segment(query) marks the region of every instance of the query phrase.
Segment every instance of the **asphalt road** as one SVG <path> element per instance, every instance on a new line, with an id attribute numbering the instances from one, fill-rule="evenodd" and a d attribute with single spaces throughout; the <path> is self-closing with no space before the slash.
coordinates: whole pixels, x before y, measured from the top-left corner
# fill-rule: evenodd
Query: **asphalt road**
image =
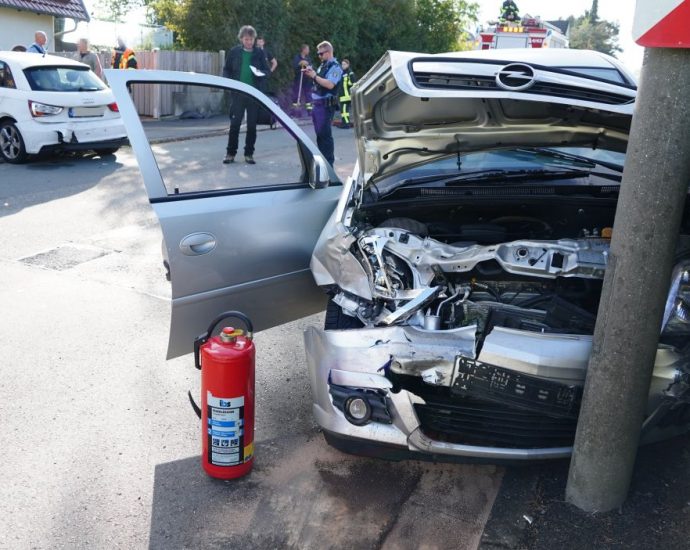
<path id="1" fill-rule="evenodd" d="M 313 422 L 301 331 L 309 325 L 323 323 L 320 314 L 258 334 L 255 471 L 243 480 L 226 483 L 207 478 L 200 469 L 200 426 L 185 397 L 188 389 L 198 395 L 199 381 L 191 356 L 164 361 L 169 319 L 169 288 L 161 265 L 160 231 L 148 203 L 134 157 L 128 148 L 111 157 L 53 158 L 22 166 L 0 165 L 0 300 L 4 313 L 0 319 L 0 478 L 0 548 L 476 548 L 504 470 L 491 466 L 441 465 L 413 462 L 392 463 L 343 455 L 327 446 Z M 351 131 L 336 131 L 338 170 L 348 172 L 355 158 Z M 204 139 L 162 144 L 166 151 L 202 155 L 209 147 Z"/>

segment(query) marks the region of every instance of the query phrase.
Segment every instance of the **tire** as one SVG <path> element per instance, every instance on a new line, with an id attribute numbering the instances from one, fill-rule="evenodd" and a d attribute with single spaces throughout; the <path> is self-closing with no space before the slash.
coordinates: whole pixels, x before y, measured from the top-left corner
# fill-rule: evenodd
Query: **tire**
<path id="1" fill-rule="evenodd" d="M 20 164 L 26 162 L 28 156 L 22 136 L 14 122 L 10 121 L 5 121 L 0 124 L 0 155 L 5 162 L 13 164 Z"/>
<path id="2" fill-rule="evenodd" d="M 361 328 L 364 326 L 359 319 L 345 315 L 337 304 L 331 300 L 329 300 L 327 305 L 324 326 L 324 330 L 344 330 Z"/>
<path id="3" fill-rule="evenodd" d="M 112 148 L 108 148 L 94 149 L 95 153 L 101 157 L 115 154 L 119 149 L 119 147 L 110 147 Z"/>

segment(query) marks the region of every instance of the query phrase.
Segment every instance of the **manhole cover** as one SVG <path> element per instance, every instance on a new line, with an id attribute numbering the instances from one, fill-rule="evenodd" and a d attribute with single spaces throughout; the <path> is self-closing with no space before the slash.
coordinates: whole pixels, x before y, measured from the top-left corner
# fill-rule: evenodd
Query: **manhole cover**
<path id="1" fill-rule="evenodd" d="M 86 262 L 102 257 L 111 253 L 111 251 L 96 247 L 71 245 L 64 245 L 38 254 L 20 259 L 21 262 L 54 270 L 67 270 Z"/>

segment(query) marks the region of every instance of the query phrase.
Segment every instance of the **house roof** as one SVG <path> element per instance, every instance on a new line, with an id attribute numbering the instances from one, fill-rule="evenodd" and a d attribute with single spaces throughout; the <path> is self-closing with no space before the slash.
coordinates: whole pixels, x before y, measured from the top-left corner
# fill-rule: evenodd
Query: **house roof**
<path id="1" fill-rule="evenodd" d="M 569 26 L 569 21 L 560 19 L 558 20 L 551 20 L 546 22 L 556 27 L 560 30 L 562 34 L 567 35 L 568 30 Z M 2 0 L 0 0 L 1 3 Z"/>
<path id="2" fill-rule="evenodd" d="M 13 8 L 22 11 L 27 11 L 35 13 L 52 15 L 56 17 L 69 18 L 81 21 L 89 21 L 90 17 L 86 8 L 82 0 L 0 0 L 0 7 Z"/>

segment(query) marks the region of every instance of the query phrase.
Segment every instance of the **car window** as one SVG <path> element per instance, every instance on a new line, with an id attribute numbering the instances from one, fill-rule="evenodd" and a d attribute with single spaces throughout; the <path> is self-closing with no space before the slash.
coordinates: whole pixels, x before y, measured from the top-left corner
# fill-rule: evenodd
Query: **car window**
<path id="1" fill-rule="evenodd" d="M 627 82 L 622 75 L 617 69 L 613 68 L 580 67 L 564 67 L 566 70 L 580 74 L 606 80 L 617 83 L 627 84 Z"/>
<path id="2" fill-rule="evenodd" d="M 37 67 L 31 67 L 23 70 L 32 90 L 39 91 L 72 92 L 97 91 L 106 89 L 104 84 L 88 67 L 70 66 L 41 66 Z"/>
<path id="3" fill-rule="evenodd" d="M 252 96 L 239 92 L 205 85 L 161 84 L 133 82 L 129 88 L 169 196 L 252 188 L 292 185 L 308 185 L 307 156 L 294 136 Z M 232 112 L 243 114 L 234 142 L 229 138 Z M 252 146 L 252 133 L 248 123 L 249 116 L 258 118 Z"/>
<path id="4" fill-rule="evenodd" d="M 10 69 L 8 65 L 0 60 L 0 87 L 5 88 L 16 88 L 16 84 L 13 77 Z"/>

